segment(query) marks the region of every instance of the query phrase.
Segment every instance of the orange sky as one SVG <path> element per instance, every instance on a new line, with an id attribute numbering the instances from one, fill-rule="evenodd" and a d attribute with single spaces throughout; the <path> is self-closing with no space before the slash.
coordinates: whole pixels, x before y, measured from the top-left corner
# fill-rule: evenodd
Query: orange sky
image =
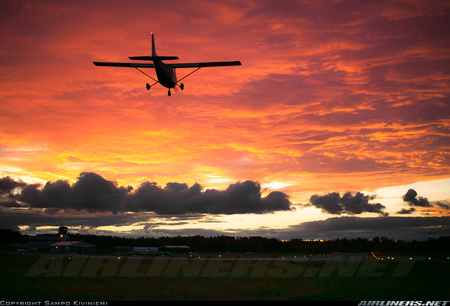
<path id="1" fill-rule="evenodd" d="M 255 215 L 235 216 L 241 220 L 221 219 L 224 228 L 232 228 L 233 221 L 248 229 L 261 228 L 270 221 L 281 226 L 334 217 L 310 206 L 309 199 L 314 194 L 357 192 L 373 194 L 382 188 L 401 186 L 392 203 L 380 198 L 373 200 L 385 205 L 391 214 L 409 206 L 401 198 L 413 183 L 436 182 L 436 188 L 417 190 L 418 195 L 448 204 L 450 171 L 449 156 L 450 37 L 447 29 L 450 7 L 448 1 L 324 1 L 319 3 L 306 1 L 256 1 L 243 1 L 95 1 L 62 2 L 58 1 L 1 1 L 0 98 L 0 175 L 29 183 L 66 180 L 73 184 L 82 172 L 93 172 L 118 185 L 138 187 L 142 182 L 199 184 L 204 188 L 226 189 L 230 184 L 247 180 L 260 182 L 264 196 L 275 189 L 286 193 L 298 211 L 277 213 L 262 216 L 259 222 Z M 243 66 L 202 69 L 183 81 L 186 88 L 168 97 L 166 88 L 156 86 L 147 92 L 144 84 L 150 80 L 134 69 L 97 67 L 91 61 L 127 61 L 129 56 L 151 54 L 150 31 L 155 34 L 158 55 L 177 55 L 181 62 L 240 60 Z M 431 207 L 433 216 L 448 216 L 448 210 Z M 179 78 L 191 71 L 181 69 L 176 72 Z M 424 212 L 418 208 L 412 215 L 423 216 Z"/>

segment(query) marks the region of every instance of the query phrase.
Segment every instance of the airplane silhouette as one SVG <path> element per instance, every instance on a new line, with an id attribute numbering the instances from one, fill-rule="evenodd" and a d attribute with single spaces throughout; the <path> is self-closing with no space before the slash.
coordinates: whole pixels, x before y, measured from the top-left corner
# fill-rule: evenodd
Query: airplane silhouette
<path id="1" fill-rule="evenodd" d="M 156 54 L 156 50 L 154 38 L 154 34 L 151 32 L 152 40 L 152 56 L 133 56 L 128 58 L 131 60 L 136 60 L 153 61 L 153 64 L 145 63 L 106 62 L 93 62 L 93 64 L 97 66 L 120 67 L 128 67 L 135 68 L 156 82 L 151 85 L 146 83 L 147 90 L 158 83 L 167 88 L 168 88 L 168 96 L 172 95 L 170 89 L 178 86 L 182 91 L 184 88 L 184 84 L 179 82 L 202 68 L 209 67 L 232 66 L 241 65 L 241 61 L 229 61 L 209 62 L 187 63 L 164 63 L 163 60 L 178 60 L 178 56 L 159 56 Z M 177 80 L 175 68 L 198 68 L 179 80 Z M 158 79 L 155 79 L 138 68 L 154 68 Z"/>

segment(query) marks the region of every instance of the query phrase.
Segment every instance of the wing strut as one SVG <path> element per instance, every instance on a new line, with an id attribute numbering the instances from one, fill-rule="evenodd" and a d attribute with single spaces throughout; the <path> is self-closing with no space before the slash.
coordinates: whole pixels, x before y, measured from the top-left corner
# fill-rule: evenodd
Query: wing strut
<path id="1" fill-rule="evenodd" d="M 186 78 L 197 71 L 203 67 L 200 67 L 196 69 L 180 79 L 180 80 L 177 81 L 177 83 Z"/>
<path id="2" fill-rule="evenodd" d="M 142 73 L 156 82 L 160 82 L 143 71 L 141 70 L 137 67 L 135 67 L 135 69 Z"/>

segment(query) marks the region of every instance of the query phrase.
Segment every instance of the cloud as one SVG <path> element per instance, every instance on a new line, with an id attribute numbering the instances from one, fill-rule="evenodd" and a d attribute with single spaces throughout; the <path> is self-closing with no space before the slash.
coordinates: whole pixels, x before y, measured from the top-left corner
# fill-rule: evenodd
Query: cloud
<path id="1" fill-rule="evenodd" d="M 397 214 L 412 214 L 416 209 L 412 207 L 412 208 L 407 209 L 403 208 L 399 211 L 398 210 Z"/>
<path id="2" fill-rule="evenodd" d="M 60 210 L 71 209 L 78 211 L 84 210 L 92 213 L 97 212 L 109 212 L 115 214 L 122 212 L 151 212 L 162 215 L 170 215 L 200 213 L 205 214 L 261 214 L 291 209 L 291 203 L 287 194 L 277 191 L 271 192 L 267 197 L 262 197 L 260 184 L 252 181 L 239 182 L 232 184 L 225 190 L 210 189 L 203 191 L 201 186 L 196 183 L 190 187 L 184 183 L 167 183 L 164 189 L 153 182 L 143 182 L 135 192 L 132 187 L 117 186 L 115 182 L 110 181 L 95 173 L 83 172 L 72 186 L 66 181 L 59 180 L 55 182 L 48 182 L 42 187 L 38 184 L 21 185 L 22 189 L 17 199 L 31 208 L 44 208 L 50 213 L 55 213 Z M 5 186 L 16 186 L 13 181 L 5 179 Z M 14 206 L 11 204 L 5 203 L 4 206 Z"/>
<path id="3" fill-rule="evenodd" d="M 5 208 L 20 207 L 22 206 L 16 201 L 17 197 L 17 194 L 13 193 L 16 190 L 25 186 L 26 186 L 26 183 L 20 181 L 16 181 L 11 178 L 9 176 L 2 178 L 0 180 L 0 206 Z"/>
<path id="4" fill-rule="evenodd" d="M 282 231 L 277 235 L 290 239 L 297 237 L 302 237 L 305 239 L 333 239 L 342 237 L 353 238 L 359 237 L 364 238 L 372 238 L 378 236 L 383 236 L 395 239 L 415 240 L 422 240 L 428 238 L 425 232 L 431 228 L 440 236 L 446 236 L 450 235 L 450 217 L 382 217 L 368 218 L 349 216 L 344 216 L 315 221 L 304 222 L 297 225 L 293 225 Z"/>
<path id="5" fill-rule="evenodd" d="M 374 200 L 376 196 L 374 195 L 365 195 L 359 192 L 353 195 L 349 192 L 346 193 L 341 197 L 339 193 L 334 192 L 323 196 L 317 195 L 313 195 L 310 199 L 310 203 L 314 206 L 321 209 L 323 212 L 331 214 L 336 214 L 340 215 L 341 213 L 352 214 L 350 215 L 359 214 L 366 212 L 378 213 L 381 215 L 387 216 L 387 213 L 383 212 L 386 207 L 380 203 L 370 204 L 369 201 Z"/>
<path id="6" fill-rule="evenodd" d="M 26 183 L 19 181 L 18 182 L 7 176 L 8 177 L 1 178 L 0 181 L 0 196 L 4 194 L 10 193 L 13 190 L 20 187 L 24 187 L 26 184 Z"/>
<path id="7" fill-rule="evenodd" d="M 435 203 L 435 205 L 440 207 L 446 210 L 450 210 L 450 205 L 447 201 L 447 203 L 438 201 L 438 202 Z"/>
<path id="8" fill-rule="evenodd" d="M 314 206 L 318 208 L 321 208 L 324 212 L 332 214 L 341 214 L 343 210 L 343 208 L 339 203 L 340 196 L 339 193 L 334 192 L 323 196 L 315 195 L 311 196 L 310 201 L 310 203 Z"/>
<path id="9" fill-rule="evenodd" d="M 410 206 L 430 207 L 432 207 L 427 198 L 421 197 L 422 196 L 417 197 L 418 194 L 417 193 L 414 189 L 409 189 L 405 195 L 403 195 L 403 201 L 408 202 Z"/>
<path id="10" fill-rule="evenodd" d="M 107 211 L 115 213 L 119 211 L 124 211 L 124 205 L 127 198 L 128 189 L 121 187 L 117 187 L 113 182 L 109 181 L 94 173 L 85 173 L 80 174 L 77 182 L 72 186 L 66 181 L 59 180 L 55 182 L 47 182 L 42 190 L 38 184 L 33 184 L 25 186 L 20 195 L 19 199 L 31 207 L 36 208 L 44 208 L 67 209 L 72 208 L 78 210 L 84 209 L 90 212 Z"/>
<path id="11" fill-rule="evenodd" d="M 167 184 L 166 188 L 162 189 L 155 184 L 146 182 L 139 187 L 133 195 L 127 207 L 128 211 L 152 211 L 158 214 L 179 214 L 194 213 L 217 214 L 241 214 L 254 213 L 258 214 L 291 209 L 289 198 L 285 193 L 275 191 L 270 193 L 267 197 L 262 198 L 261 193 L 261 185 L 252 181 L 245 181 L 232 184 L 225 190 L 208 189 L 202 192 L 202 187 L 198 184 L 189 187 L 185 184 L 171 183 Z"/>

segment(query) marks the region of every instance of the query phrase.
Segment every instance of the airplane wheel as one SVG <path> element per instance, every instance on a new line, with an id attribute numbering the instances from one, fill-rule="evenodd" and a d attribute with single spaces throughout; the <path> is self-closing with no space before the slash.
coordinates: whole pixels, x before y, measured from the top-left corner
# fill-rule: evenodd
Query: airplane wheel
<path id="1" fill-rule="evenodd" d="M 182 82 L 180 85 L 180 89 L 183 90 L 184 90 L 184 85 Z"/>
<path id="2" fill-rule="evenodd" d="M 168 94 L 169 98 L 171 95 L 171 91 L 169 89 Z"/>
<path id="3" fill-rule="evenodd" d="M 146 83 L 146 88 L 148 91 L 151 87 L 149 83 Z"/>

